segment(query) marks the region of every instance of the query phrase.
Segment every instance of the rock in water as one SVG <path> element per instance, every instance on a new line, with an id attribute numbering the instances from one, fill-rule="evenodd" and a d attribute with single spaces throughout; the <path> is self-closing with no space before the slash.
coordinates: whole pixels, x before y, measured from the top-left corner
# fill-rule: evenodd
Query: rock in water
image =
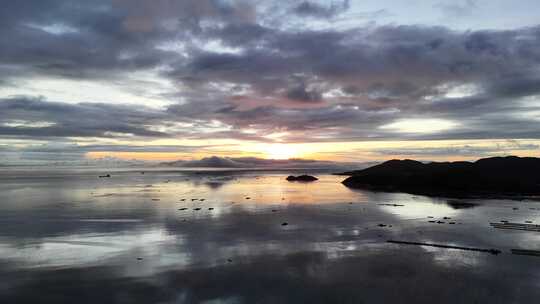
<path id="1" fill-rule="evenodd" d="M 297 181 L 306 182 L 310 182 L 318 180 L 319 179 L 313 176 L 307 175 L 303 175 L 295 176 L 291 175 L 286 178 L 287 181 Z"/>

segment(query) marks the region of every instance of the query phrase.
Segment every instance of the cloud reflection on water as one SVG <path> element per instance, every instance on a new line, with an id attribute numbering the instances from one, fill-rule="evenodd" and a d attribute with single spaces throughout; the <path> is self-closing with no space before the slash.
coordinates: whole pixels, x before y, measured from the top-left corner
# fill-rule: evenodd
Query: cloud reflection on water
<path id="1" fill-rule="evenodd" d="M 0 277 L 9 279 L 0 284 L 0 297 L 18 303 L 72 301 L 82 302 L 199 303 L 225 302 L 236 303 L 327 303 L 398 302 L 405 298 L 417 303 L 427 303 L 436 299 L 441 303 L 474 302 L 508 303 L 534 299 L 538 294 L 538 274 L 531 271 L 538 260 L 506 254 L 510 248 L 538 249 L 540 237 L 533 233 L 496 231 L 488 225 L 489 221 L 539 219 L 539 212 L 528 210 L 538 202 L 498 201 L 481 201 L 478 208 L 455 209 L 447 205 L 447 200 L 405 194 L 352 191 L 338 184 L 342 177 L 320 175 L 320 180 L 312 184 L 286 182 L 282 173 L 249 174 L 245 173 L 217 178 L 223 185 L 214 189 L 206 185 L 215 178 L 207 175 L 194 176 L 172 173 L 148 173 L 144 175 L 125 172 L 114 174 L 107 182 L 88 177 L 70 178 L 36 182 L 30 178 L 8 184 L 0 194 L 2 229 L 0 233 Z M 504 253 L 497 257 L 486 254 L 420 247 L 404 247 L 385 243 L 389 239 L 395 239 L 502 249 Z M 429 223 L 428 215 L 439 221 L 447 216 L 456 221 L 456 225 Z"/>

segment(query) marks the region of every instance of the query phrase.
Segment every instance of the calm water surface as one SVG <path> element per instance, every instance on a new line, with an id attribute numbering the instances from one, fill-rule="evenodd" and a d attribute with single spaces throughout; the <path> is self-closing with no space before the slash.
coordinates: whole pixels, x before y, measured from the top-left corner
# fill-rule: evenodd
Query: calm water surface
<path id="1" fill-rule="evenodd" d="M 540 224 L 540 200 L 452 200 L 397 193 L 379 193 L 351 190 L 339 184 L 344 177 L 318 173 L 319 181 L 312 183 L 292 183 L 284 180 L 290 172 L 197 172 L 119 170 L 111 172 L 112 178 L 97 178 L 103 172 L 87 170 L 2 170 L 0 175 L 0 303 L 444 303 L 537 303 L 540 299 L 540 257 L 511 254 L 511 249 L 540 250 L 540 232 L 494 229 L 489 223 L 504 221 Z M 390 244 L 387 240 L 407 241 L 501 250 L 498 254 L 421 246 Z"/>

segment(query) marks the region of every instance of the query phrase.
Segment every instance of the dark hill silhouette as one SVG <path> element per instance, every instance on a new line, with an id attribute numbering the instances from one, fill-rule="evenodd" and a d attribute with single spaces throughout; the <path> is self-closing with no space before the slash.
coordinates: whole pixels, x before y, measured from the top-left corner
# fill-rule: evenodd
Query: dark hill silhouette
<path id="1" fill-rule="evenodd" d="M 346 172 L 350 177 L 342 182 L 348 187 L 368 189 L 380 191 L 393 191 L 417 194 L 445 196 L 452 197 L 525 195 L 540 195 L 540 158 L 527 157 L 523 158 L 512 156 L 507 157 L 497 157 L 481 159 L 475 162 L 442 162 L 424 163 L 412 160 L 391 160 L 363 170 Z"/>

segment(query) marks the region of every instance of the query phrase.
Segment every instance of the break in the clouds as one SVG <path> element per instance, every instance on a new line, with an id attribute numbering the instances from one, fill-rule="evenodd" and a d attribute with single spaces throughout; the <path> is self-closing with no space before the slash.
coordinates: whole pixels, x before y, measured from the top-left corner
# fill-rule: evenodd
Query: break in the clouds
<path id="1" fill-rule="evenodd" d="M 534 19 L 539 4 L 534 1 L 524 1 L 517 4 L 506 1 L 429 1 L 416 7 L 405 1 L 318 1 L 132 0 L 69 1 L 65 0 L 22 0 L 3 3 L 0 12 L 0 143 L 11 151 L 30 149 L 36 144 L 50 146 L 72 145 L 87 148 L 81 152 L 112 151 L 137 152 L 142 145 L 150 151 L 197 151 L 225 140 L 254 143 L 303 143 L 450 140 L 540 140 L 540 27 Z M 457 155 L 470 155 L 476 152 L 467 148 L 440 150 Z M 407 147 L 410 154 L 422 155 L 426 152 Z M 182 141 L 199 141 L 185 150 Z M 394 150 L 374 150 L 384 157 Z"/>

